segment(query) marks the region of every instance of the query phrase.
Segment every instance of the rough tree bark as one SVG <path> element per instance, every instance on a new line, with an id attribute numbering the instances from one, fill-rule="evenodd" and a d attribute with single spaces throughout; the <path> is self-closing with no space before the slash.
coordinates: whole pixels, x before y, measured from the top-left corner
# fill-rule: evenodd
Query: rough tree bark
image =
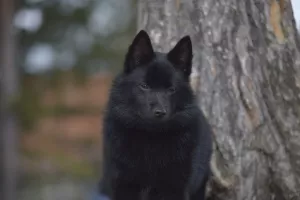
<path id="1" fill-rule="evenodd" d="M 192 80 L 192 85 L 198 96 L 199 105 L 204 111 L 214 129 L 214 136 L 215 148 L 212 165 L 214 175 L 210 185 L 209 195 L 211 199 L 225 200 L 300 200 L 300 70 L 299 43 L 290 0 L 140 0 L 138 10 L 138 29 L 144 29 L 148 31 L 156 48 L 163 51 L 168 51 L 181 36 L 188 34 L 192 37 L 194 52 L 194 64 Z"/>
<path id="2" fill-rule="evenodd" d="M 17 70 L 14 62 L 16 59 L 14 52 L 15 48 L 14 41 L 13 26 L 14 0 L 0 0 L 0 200 L 16 200 L 17 194 L 16 188 L 17 168 L 17 132 L 18 132 L 15 115 L 10 108 L 11 103 L 18 91 Z"/>

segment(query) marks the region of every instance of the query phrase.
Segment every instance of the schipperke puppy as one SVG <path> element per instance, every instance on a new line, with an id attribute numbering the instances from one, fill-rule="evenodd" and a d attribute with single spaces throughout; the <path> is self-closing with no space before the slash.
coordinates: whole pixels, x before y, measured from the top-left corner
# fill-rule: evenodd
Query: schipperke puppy
<path id="1" fill-rule="evenodd" d="M 149 35 L 142 29 L 134 39 L 128 50 L 125 60 L 123 71 L 115 79 L 112 86 L 104 121 L 104 155 L 103 178 L 100 188 L 100 193 L 109 197 L 110 200 L 138 200 L 142 199 L 155 200 L 204 200 L 207 181 L 210 173 L 210 160 L 212 151 L 211 128 L 198 106 L 189 83 L 189 77 L 191 73 L 192 61 L 192 44 L 189 36 L 183 37 L 168 53 L 154 52 Z"/>

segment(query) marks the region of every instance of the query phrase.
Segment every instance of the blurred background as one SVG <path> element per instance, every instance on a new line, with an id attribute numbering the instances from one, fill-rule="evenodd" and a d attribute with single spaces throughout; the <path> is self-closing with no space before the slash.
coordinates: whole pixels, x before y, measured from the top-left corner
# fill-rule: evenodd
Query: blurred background
<path id="1" fill-rule="evenodd" d="M 88 199 L 93 193 L 100 178 L 101 156 L 101 145 L 102 113 L 107 99 L 107 95 L 112 78 L 122 65 L 124 54 L 136 31 L 136 2 L 132 0 L 18 0 L 1 0 L 1 43 L 1 66 L 8 65 L 17 67 L 1 73 L 1 78 L 5 83 L 5 90 L 17 94 L 13 101 L 13 105 L 17 112 L 18 123 L 7 115 L 3 123 L 11 123 L 1 137 L 5 149 L 2 159 L 8 159 L 17 163 L 17 199 L 28 200 L 49 200 L 58 199 L 71 200 Z M 17 140 L 18 152 L 13 154 L 13 142 Z M 18 129 L 17 137 L 12 138 L 13 134 L 8 133 Z M 1 162 L 2 168 L 7 163 Z"/>
<path id="2" fill-rule="evenodd" d="M 0 45 L 0 64 L 3 70 L 0 75 L 2 95 L 8 101 L 7 97 L 13 96 L 12 105 L 17 114 L 18 121 L 15 120 L 15 116 L 7 111 L 5 107 L 1 107 L 2 117 L 0 123 L 4 131 L 0 134 L 2 145 L 0 161 L 2 169 L 8 172 L 0 180 L 13 181 L 17 176 L 15 199 L 26 200 L 51 200 L 55 199 L 74 200 L 89 199 L 93 195 L 100 177 L 102 143 L 101 139 L 102 121 L 102 113 L 106 103 L 111 81 L 114 75 L 120 70 L 126 50 L 136 32 L 136 0 L 16 0 L 0 0 L 0 28 L 1 32 Z M 300 0 L 294 0 L 293 4 L 296 21 L 300 21 Z M 7 165 L 7 161 L 11 163 L 16 163 L 17 169 Z M 3 186 L 2 190 L 11 190 Z M 14 152 L 15 144 L 18 151 Z"/>

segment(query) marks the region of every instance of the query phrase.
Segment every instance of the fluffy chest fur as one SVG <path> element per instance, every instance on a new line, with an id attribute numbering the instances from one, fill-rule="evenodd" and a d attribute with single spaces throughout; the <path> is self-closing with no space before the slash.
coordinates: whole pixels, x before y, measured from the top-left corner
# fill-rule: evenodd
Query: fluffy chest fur
<path id="1" fill-rule="evenodd" d="M 150 135 L 140 132 L 124 131 L 124 128 L 123 131 L 118 130 L 117 132 L 112 133 L 114 138 L 106 142 L 110 142 L 110 151 L 112 166 L 116 172 L 116 178 L 121 177 L 130 181 L 138 183 L 146 188 L 159 184 L 180 185 L 184 188 L 188 181 L 192 171 L 192 167 L 193 153 L 196 147 L 197 135 L 187 131 L 166 133 L 162 135 Z"/>

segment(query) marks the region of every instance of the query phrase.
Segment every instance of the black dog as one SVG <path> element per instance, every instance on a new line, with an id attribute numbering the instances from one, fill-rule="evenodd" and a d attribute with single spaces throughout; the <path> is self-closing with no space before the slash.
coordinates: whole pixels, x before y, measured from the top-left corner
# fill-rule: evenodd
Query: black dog
<path id="1" fill-rule="evenodd" d="M 183 37 L 170 52 L 166 54 L 154 51 L 148 34 L 142 30 L 136 36 L 127 53 L 123 71 L 113 82 L 104 123 L 104 165 L 103 178 L 100 188 L 100 193 L 106 195 L 112 200 L 137 200 L 142 199 L 143 194 L 147 200 L 204 200 L 206 185 L 210 172 L 209 164 L 212 150 L 211 129 L 195 100 L 189 81 L 192 63 L 192 44 L 189 36 Z"/>

